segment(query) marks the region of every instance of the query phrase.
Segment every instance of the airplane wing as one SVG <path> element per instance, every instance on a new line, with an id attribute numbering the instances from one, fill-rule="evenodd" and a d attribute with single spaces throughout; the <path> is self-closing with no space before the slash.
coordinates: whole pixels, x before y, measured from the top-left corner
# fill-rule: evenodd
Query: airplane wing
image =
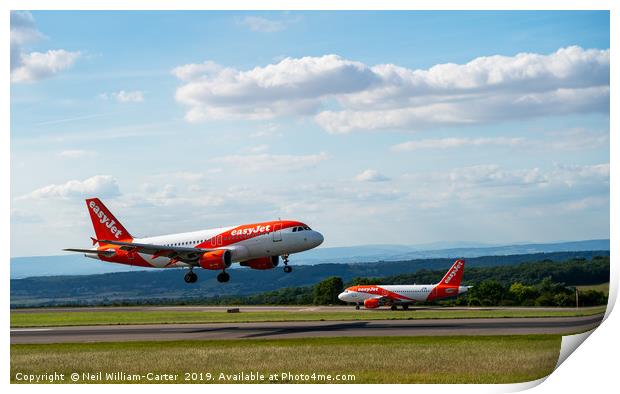
<path id="1" fill-rule="evenodd" d="M 105 245 L 107 244 L 120 246 L 120 250 L 129 251 L 151 255 L 153 259 L 160 257 L 166 257 L 174 260 L 196 265 L 200 255 L 211 250 L 212 249 L 208 249 L 189 247 L 171 246 L 152 244 L 145 244 L 139 243 L 108 240 L 95 240 L 101 245 Z"/>

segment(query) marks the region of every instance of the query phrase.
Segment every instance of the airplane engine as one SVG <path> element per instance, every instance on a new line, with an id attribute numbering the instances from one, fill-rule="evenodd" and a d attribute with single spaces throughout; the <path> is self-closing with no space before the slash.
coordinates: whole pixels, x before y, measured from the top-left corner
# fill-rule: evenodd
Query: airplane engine
<path id="1" fill-rule="evenodd" d="M 379 307 L 379 300 L 377 299 L 368 299 L 364 300 L 364 307 L 370 309 L 376 308 Z"/>
<path id="2" fill-rule="evenodd" d="M 272 256 L 270 257 L 266 257 L 254 259 L 246 261 L 240 263 L 241 266 L 249 267 L 253 269 L 260 270 L 272 269 L 279 265 L 279 256 Z"/>
<path id="3" fill-rule="evenodd" d="M 221 270 L 230 267 L 232 263 L 231 252 L 228 250 L 219 249 L 217 250 L 206 252 L 202 254 L 199 260 L 199 264 L 203 269 L 214 270 Z"/>

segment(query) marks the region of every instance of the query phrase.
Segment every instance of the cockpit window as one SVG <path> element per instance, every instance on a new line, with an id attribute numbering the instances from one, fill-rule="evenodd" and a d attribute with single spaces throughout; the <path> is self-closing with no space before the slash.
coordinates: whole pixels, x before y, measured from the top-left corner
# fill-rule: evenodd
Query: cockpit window
<path id="1" fill-rule="evenodd" d="M 302 227 L 306 230 L 312 230 L 307 226 Z"/>
<path id="2" fill-rule="evenodd" d="M 296 227 L 294 227 L 292 231 L 292 232 L 296 232 L 298 228 Z"/>

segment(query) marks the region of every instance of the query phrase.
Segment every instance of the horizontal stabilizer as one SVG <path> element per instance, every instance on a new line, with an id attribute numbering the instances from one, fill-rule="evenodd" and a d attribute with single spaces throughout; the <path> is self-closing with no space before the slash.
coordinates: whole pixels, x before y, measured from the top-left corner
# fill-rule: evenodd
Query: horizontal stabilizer
<path id="1" fill-rule="evenodd" d="M 79 249 L 70 248 L 66 249 L 63 249 L 63 251 L 67 251 L 74 252 L 92 254 L 98 254 L 106 256 L 110 256 L 115 254 L 115 250 L 103 250 L 83 249 Z"/>

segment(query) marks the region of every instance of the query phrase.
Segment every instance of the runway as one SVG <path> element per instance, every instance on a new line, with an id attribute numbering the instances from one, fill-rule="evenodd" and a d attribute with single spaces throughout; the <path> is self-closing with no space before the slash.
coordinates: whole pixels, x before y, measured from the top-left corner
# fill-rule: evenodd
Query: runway
<path id="1" fill-rule="evenodd" d="M 11 313 L 55 313 L 78 312 L 164 312 L 168 311 L 181 312 L 226 312 L 227 309 L 234 308 L 239 308 L 241 312 L 271 312 L 275 311 L 282 312 L 350 312 L 354 310 L 353 306 L 283 306 L 197 306 L 159 306 L 83 307 L 57 307 L 35 308 L 23 308 L 11 309 Z M 570 309 L 563 307 L 454 307 L 432 306 L 410 307 L 410 310 L 447 311 L 505 310 L 552 311 L 565 311 Z M 362 309 L 357 313 L 378 313 L 387 312 L 392 313 L 389 308 L 369 309 Z M 579 310 L 593 309 L 597 307 L 586 307 Z"/>
<path id="2" fill-rule="evenodd" d="M 249 339 L 281 339 L 286 338 L 388 336 L 435 336 L 458 335 L 507 335 L 530 334 L 569 334 L 586 331 L 595 328 L 602 320 L 602 315 L 575 317 L 532 318 L 461 319 L 378 320 L 370 321 L 322 321 L 288 322 L 234 323 L 130 325 L 59 327 L 11 329 L 11 344 L 27 344 L 89 342 L 108 342 L 182 340 Z"/>

